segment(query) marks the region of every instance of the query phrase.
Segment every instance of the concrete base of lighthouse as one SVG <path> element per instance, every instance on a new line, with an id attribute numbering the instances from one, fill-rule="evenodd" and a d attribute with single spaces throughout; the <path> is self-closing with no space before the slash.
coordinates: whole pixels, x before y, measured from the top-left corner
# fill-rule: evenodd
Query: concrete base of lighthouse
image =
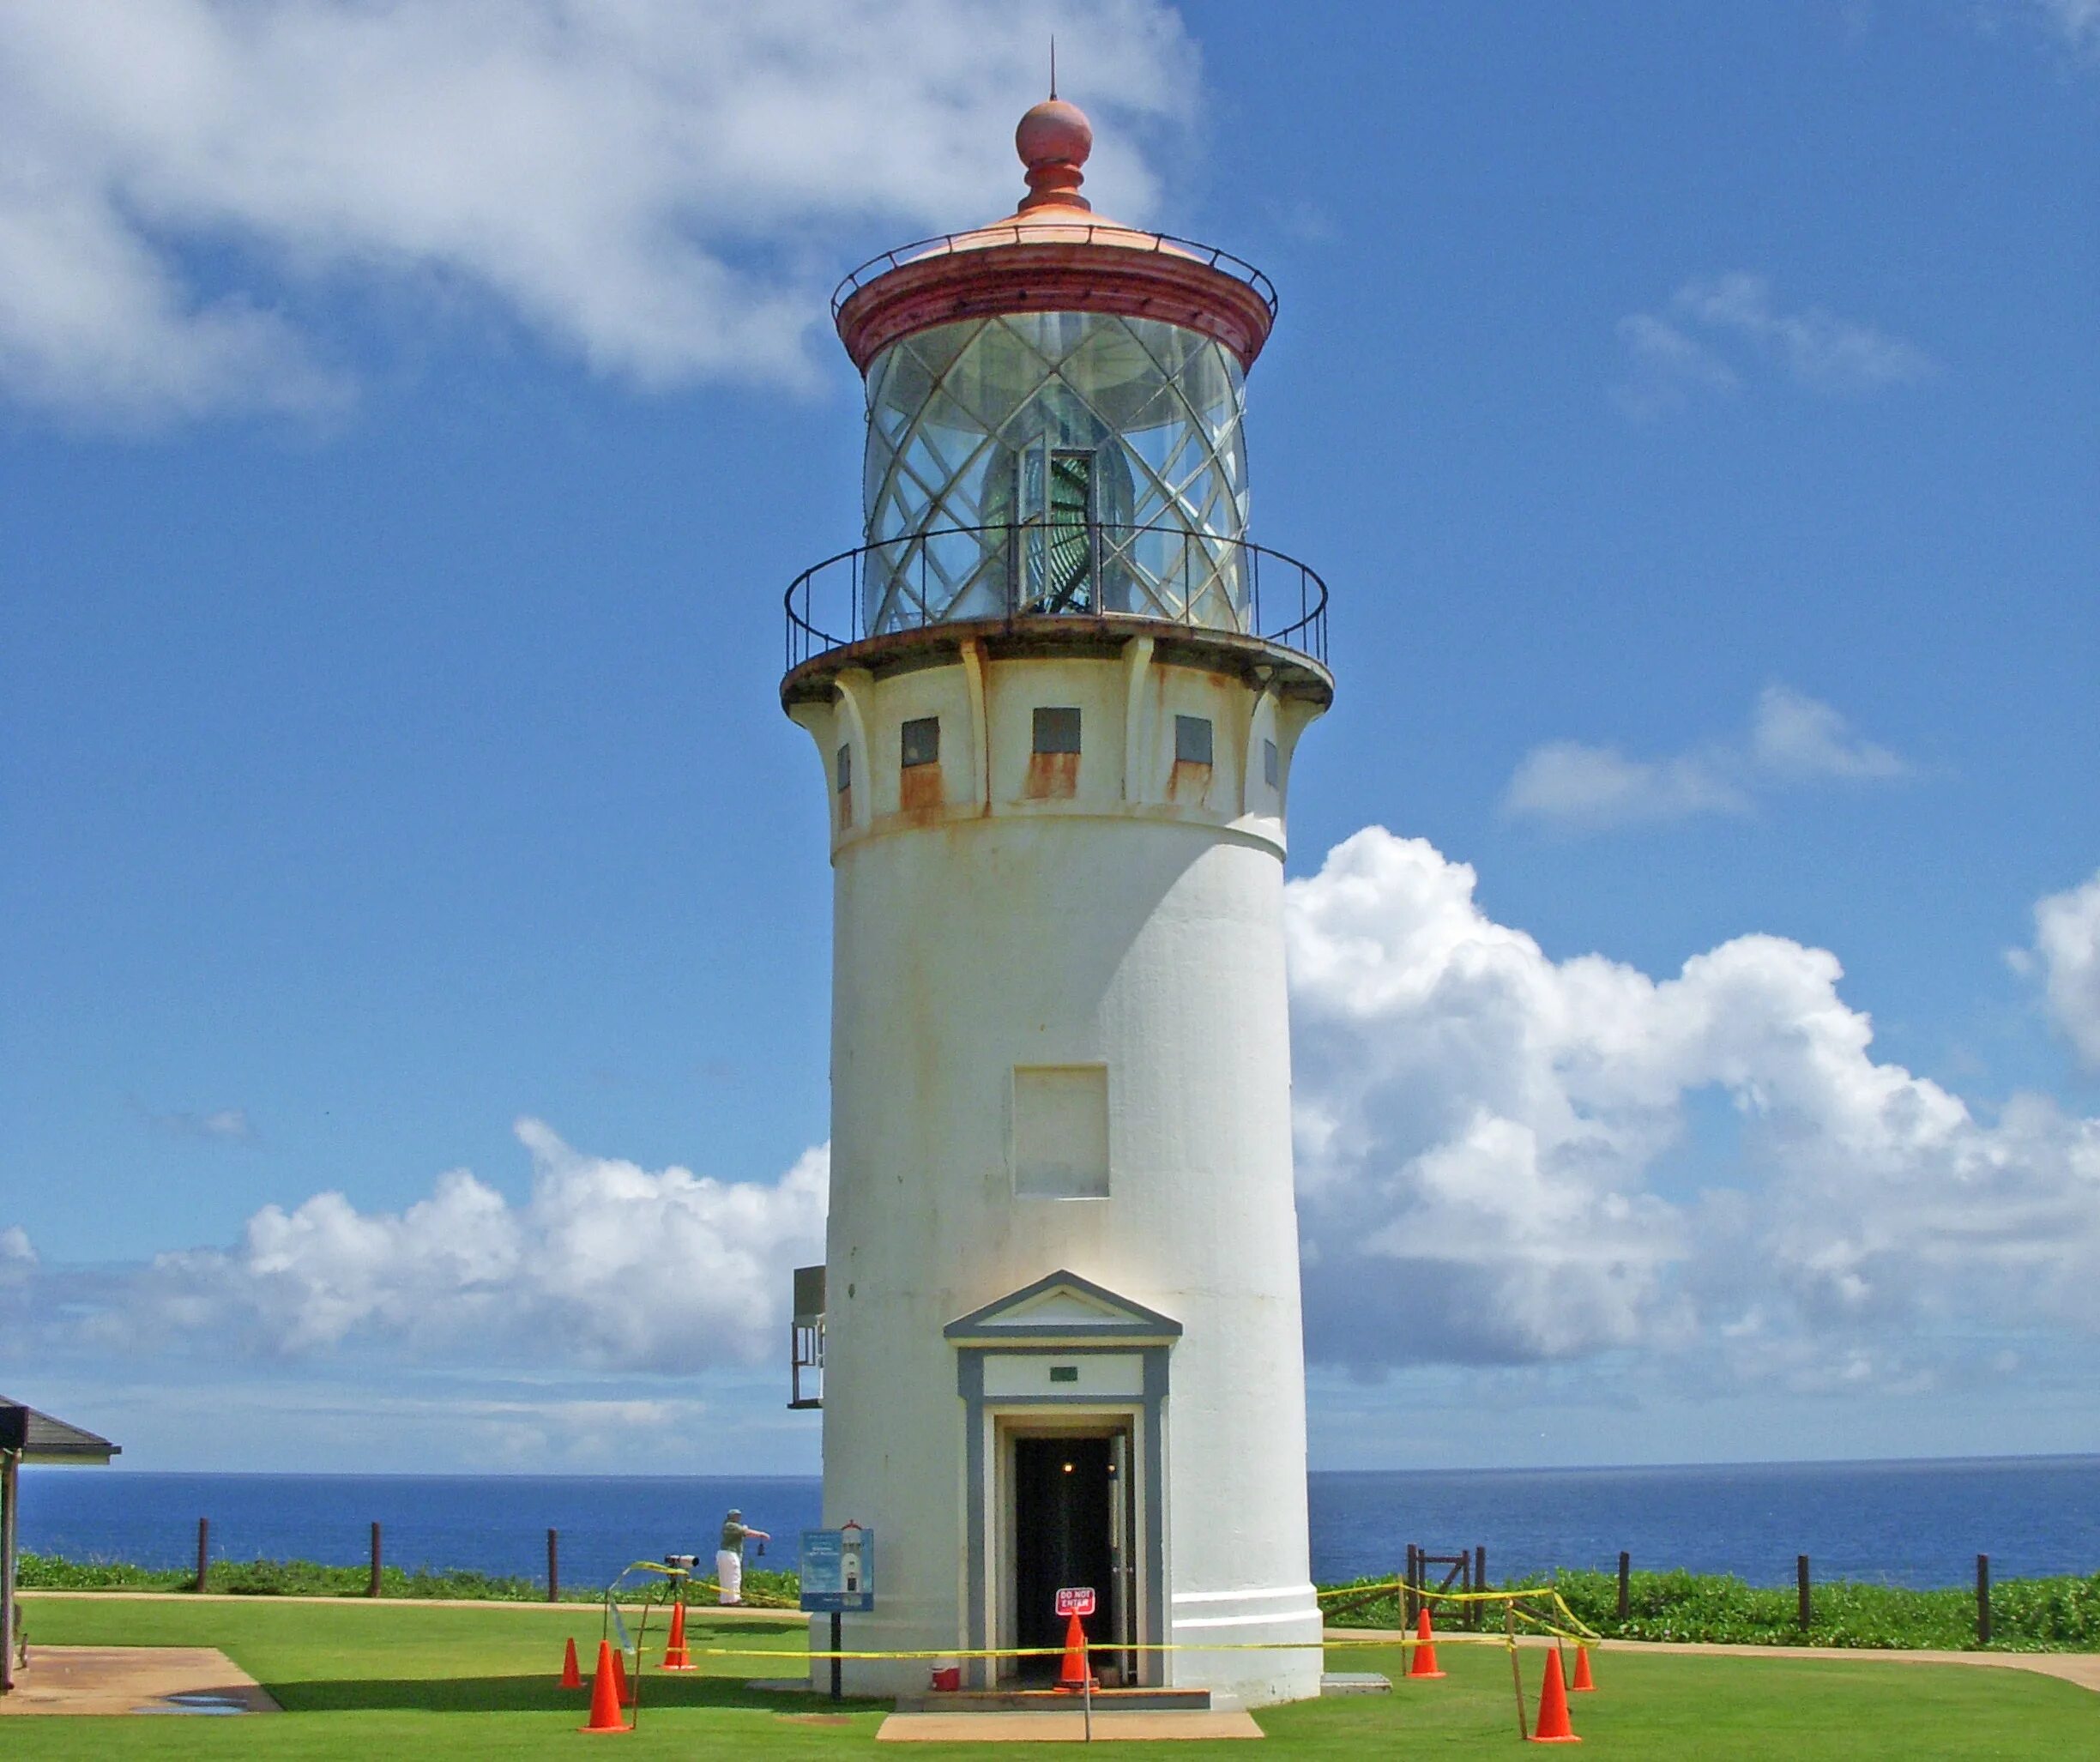
<path id="1" fill-rule="evenodd" d="M 1204 1689 L 1258 1705 L 1319 1693 L 1321 1618 L 1304 1563 L 1303 1435 L 1282 1412 L 1268 1432 L 1246 1432 L 1244 1413 L 1218 1413 L 1192 1393 L 1180 1405 L 1186 1423 L 1199 1428 L 1186 1450 L 1175 1452 L 1174 1362 L 1186 1349 L 1198 1380 L 1208 1361 L 1262 1351 L 1264 1326 L 1215 1330 L 1209 1353 L 1174 1320 L 1063 1269 L 948 1325 L 956 1405 L 944 1429 L 958 1439 L 961 1483 L 950 1526 L 937 1515 L 947 1487 L 937 1479 L 908 1487 L 853 1453 L 826 1460 L 827 1524 L 845 1512 L 922 1506 L 930 1515 L 908 1556 L 884 1544 L 882 1608 L 852 1622 L 851 1649 L 993 1650 L 1010 1656 L 962 1657 L 962 1683 L 976 1692 L 1045 1686 L 1055 1678 L 1064 1631 L 1052 1600 L 1068 1584 L 1095 1589 L 1098 1608 L 1086 1625 L 1094 1669 L 1105 1684 L 1122 1688 Z M 926 1687 L 930 1661 L 848 1660 L 842 1679 L 854 1694 L 907 1695 Z M 913 1590 L 932 1571 L 937 1580 L 951 1537 L 961 1572 L 956 1617 Z M 1282 1556 L 1301 1573 L 1286 1583 L 1257 1583 Z M 812 1626 L 812 1647 L 828 1641 L 828 1624 Z M 1241 1448 L 1217 1447 L 1237 1427 Z M 819 1687 L 829 1679 L 828 1662 L 812 1674 Z"/>
<path id="2" fill-rule="evenodd" d="M 1281 914 L 1283 794 L 1295 738 L 1325 704 L 1325 678 L 1302 658 L 1246 638 L 1055 622 L 1054 630 L 926 631 L 848 651 L 790 677 L 785 696 L 824 753 L 836 801 L 832 1199 L 827 1256 L 824 1521 L 876 1532 L 877 1609 L 846 1620 L 849 1650 L 1014 1653 L 1062 1638 L 1047 1600 L 1065 1583 L 1092 1584 L 1098 1660 L 1125 1682 L 1227 1691 L 1253 1705 L 1317 1694 L 1320 1618 L 1309 1580 L 1302 1360 Z M 923 1692 L 931 1660 L 865 1659 L 845 1663 L 848 1693 Z M 965 1680 L 987 1689 L 1040 1666 L 1013 1657 L 969 1660 Z M 1077 749 L 1043 750 L 1038 710 L 1080 730 Z"/>
<path id="3" fill-rule="evenodd" d="M 1063 1634 L 1051 1602 L 1062 1577 L 1097 1589 L 1097 1614 L 1086 1626 L 1096 1668 L 1125 1686 L 1210 1687 L 1259 1703 L 1318 1692 L 1319 1652 L 1280 1649 L 1318 1639 L 1320 1621 L 1309 1583 L 1235 1588 L 1264 1557 L 1274 1562 L 1274 1512 L 1251 1512 L 1252 1525 L 1175 1521 L 1176 1481 L 1191 1505 L 1210 1508 L 1200 1446 L 1170 1462 L 1175 1358 L 1185 1344 L 1181 1324 L 1062 1270 L 950 1325 L 944 1332 L 956 1351 L 964 1461 L 963 1540 L 966 1632 L 995 1637 L 999 1649 L 1058 1645 Z M 975 1660 L 965 1677 L 979 1688 L 1051 1674 L 1052 1659 Z M 1216 1635 L 1233 1650 L 1186 1650 Z M 1232 1490 L 1245 1498 L 1257 1490 L 1245 1482 Z M 1175 1592 L 1175 1582 L 1212 1587 Z M 1266 1453 L 1252 1439 L 1246 1456 Z"/>

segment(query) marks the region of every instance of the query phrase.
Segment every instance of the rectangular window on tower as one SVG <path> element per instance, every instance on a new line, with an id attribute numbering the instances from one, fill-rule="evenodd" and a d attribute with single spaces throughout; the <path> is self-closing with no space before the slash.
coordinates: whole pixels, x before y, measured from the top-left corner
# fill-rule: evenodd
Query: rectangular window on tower
<path id="1" fill-rule="evenodd" d="M 939 723 L 937 716 L 907 720 L 902 724 L 901 752 L 902 765 L 907 769 L 938 763 L 939 757 Z"/>
<path id="2" fill-rule="evenodd" d="M 1077 708 L 1037 707 L 1033 713 L 1033 751 L 1041 754 L 1077 754 L 1081 749 L 1081 711 Z"/>
<path id="3" fill-rule="evenodd" d="M 938 717 L 924 717 L 903 721 L 901 733 L 901 770 L 899 775 L 899 806 L 904 812 L 922 814 L 940 809 L 944 803 L 942 770 L 939 763 L 939 722 Z"/>
<path id="4" fill-rule="evenodd" d="M 842 745 L 836 751 L 836 788 L 839 794 L 845 795 L 850 791 L 852 782 L 851 769 L 851 745 Z"/>
<path id="5" fill-rule="evenodd" d="M 1274 739 L 1265 739 L 1264 743 L 1263 763 L 1264 783 L 1272 790 L 1280 789 L 1280 757 L 1278 745 Z"/>
<path id="6" fill-rule="evenodd" d="M 1015 1066 L 1013 1073 L 1013 1171 L 1016 1193 L 1024 1197 L 1064 1199 L 1106 1198 L 1110 1191 L 1107 1067 L 1097 1065 Z"/>
<path id="7" fill-rule="evenodd" d="M 1038 707 L 1033 710 L 1032 750 L 1024 787 L 1025 797 L 1036 800 L 1069 800 L 1076 796 L 1081 743 L 1081 712 L 1077 707 Z"/>
<path id="8" fill-rule="evenodd" d="M 1208 765 L 1213 764 L 1213 723 L 1210 718 L 1178 714 L 1175 717 L 1175 763 Z"/>

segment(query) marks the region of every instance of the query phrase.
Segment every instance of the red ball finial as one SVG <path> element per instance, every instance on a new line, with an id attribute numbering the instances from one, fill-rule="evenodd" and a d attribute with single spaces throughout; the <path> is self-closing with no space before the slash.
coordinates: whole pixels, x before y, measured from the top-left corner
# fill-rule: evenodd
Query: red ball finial
<path id="1" fill-rule="evenodd" d="M 1023 211 L 1050 204 L 1089 210 L 1090 203 L 1077 192 L 1083 178 L 1081 169 L 1090 152 L 1093 137 L 1089 122 L 1077 106 L 1053 97 L 1032 106 L 1023 116 L 1016 131 L 1016 149 L 1026 168 L 1029 195 L 1019 204 Z"/>

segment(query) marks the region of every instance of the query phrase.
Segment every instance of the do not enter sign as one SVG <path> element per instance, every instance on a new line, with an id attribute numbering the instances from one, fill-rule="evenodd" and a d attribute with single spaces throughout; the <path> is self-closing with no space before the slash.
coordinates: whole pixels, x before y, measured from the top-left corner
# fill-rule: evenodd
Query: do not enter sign
<path id="1" fill-rule="evenodd" d="M 1071 1587 L 1059 1589 L 1056 1594 L 1056 1614 L 1060 1617 L 1074 1615 L 1089 1616 L 1095 1612 L 1096 1602 L 1095 1589 L 1089 1587 Z"/>

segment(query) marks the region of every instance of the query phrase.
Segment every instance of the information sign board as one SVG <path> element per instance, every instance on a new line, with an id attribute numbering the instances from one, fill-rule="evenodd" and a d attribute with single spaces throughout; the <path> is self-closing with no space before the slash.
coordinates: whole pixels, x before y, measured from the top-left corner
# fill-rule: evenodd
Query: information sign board
<path id="1" fill-rule="evenodd" d="M 800 1532 L 800 1608 L 806 1613 L 869 1613 L 874 1608 L 873 1530 L 850 1523 L 840 1530 L 810 1530 Z"/>
<path id="2" fill-rule="evenodd" d="M 1070 1587 L 1059 1590 L 1056 1596 L 1056 1614 L 1059 1618 L 1075 1614 L 1084 1617 L 1091 1615 L 1095 1612 L 1096 1603 L 1095 1590 L 1090 1587 Z"/>

